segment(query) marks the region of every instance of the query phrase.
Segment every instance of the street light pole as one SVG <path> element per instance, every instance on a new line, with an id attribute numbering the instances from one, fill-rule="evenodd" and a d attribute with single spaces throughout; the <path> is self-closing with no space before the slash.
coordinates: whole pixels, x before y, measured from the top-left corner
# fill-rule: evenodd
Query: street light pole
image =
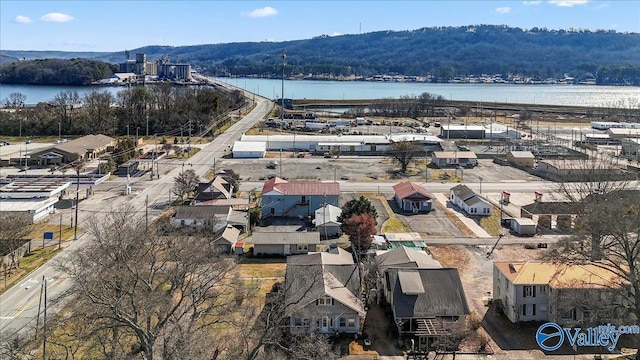
<path id="1" fill-rule="evenodd" d="M 283 52 L 280 56 L 282 60 L 282 73 L 281 94 L 281 124 L 283 123 L 284 119 L 284 86 L 285 66 L 286 54 Z"/>

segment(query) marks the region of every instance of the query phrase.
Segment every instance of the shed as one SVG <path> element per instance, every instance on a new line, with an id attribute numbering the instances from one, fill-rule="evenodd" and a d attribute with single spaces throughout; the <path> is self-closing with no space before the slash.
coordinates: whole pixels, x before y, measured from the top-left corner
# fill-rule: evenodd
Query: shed
<path id="1" fill-rule="evenodd" d="M 512 230 L 516 232 L 518 235 L 522 235 L 529 236 L 536 234 L 536 223 L 532 219 L 528 218 L 513 218 L 510 222 Z"/>
<path id="2" fill-rule="evenodd" d="M 533 168 L 535 165 L 535 157 L 531 151 L 511 151 L 506 154 L 506 159 L 508 162 L 517 166 L 524 167 Z"/>
<path id="3" fill-rule="evenodd" d="M 267 149 L 265 142 L 261 142 L 257 141 L 256 142 L 246 141 L 236 141 L 233 146 L 232 151 L 234 158 L 261 158 L 265 157 Z"/>
<path id="4" fill-rule="evenodd" d="M 283 255 L 304 254 L 316 251 L 316 247 L 320 242 L 320 234 L 317 232 L 257 232 L 245 240 L 245 242 L 253 244 L 253 253 L 256 255 Z"/>

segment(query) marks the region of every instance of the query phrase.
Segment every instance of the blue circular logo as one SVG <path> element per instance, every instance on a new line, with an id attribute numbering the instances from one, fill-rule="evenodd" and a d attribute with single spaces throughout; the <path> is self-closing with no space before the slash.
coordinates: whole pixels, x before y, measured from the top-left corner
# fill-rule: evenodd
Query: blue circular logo
<path id="1" fill-rule="evenodd" d="M 544 324 L 539 327 L 536 333 L 536 341 L 542 350 L 549 351 L 554 351 L 558 349 L 563 343 L 564 339 L 564 333 L 562 328 L 558 324 L 549 322 Z"/>

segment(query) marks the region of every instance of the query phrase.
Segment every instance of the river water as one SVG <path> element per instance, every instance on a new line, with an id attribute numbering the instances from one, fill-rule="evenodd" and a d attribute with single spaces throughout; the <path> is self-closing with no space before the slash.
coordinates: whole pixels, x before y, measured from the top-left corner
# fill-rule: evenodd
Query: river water
<path id="1" fill-rule="evenodd" d="M 452 100 L 487 102 L 498 102 L 555 105 L 604 107 L 637 105 L 640 94 L 640 87 L 628 87 L 556 84 L 552 85 L 479 84 L 450 84 L 386 82 L 293 80 L 284 80 L 284 93 L 286 98 L 301 99 L 361 99 L 398 98 L 402 96 L 416 96 L 426 92 Z M 27 104 L 49 101 L 60 91 L 77 91 L 81 96 L 93 90 L 109 91 L 115 94 L 123 89 L 122 87 L 88 86 L 48 86 L 0 84 L 0 101 L 4 102 L 11 92 L 19 92 L 25 94 Z M 218 80 L 272 99 L 280 98 L 283 81 L 274 79 L 238 78 L 216 78 Z"/>

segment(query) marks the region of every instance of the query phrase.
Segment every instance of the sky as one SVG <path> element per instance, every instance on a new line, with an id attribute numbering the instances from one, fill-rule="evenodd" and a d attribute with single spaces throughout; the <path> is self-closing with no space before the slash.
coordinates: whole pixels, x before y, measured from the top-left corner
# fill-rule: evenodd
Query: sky
<path id="1" fill-rule="evenodd" d="M 80 1 L 0 0 L 0 50 L 118 51 L 150 45 L 168 45 L 173 46 L 243 42 L 300 40 L 322 35 L 335 36 L 389 30 L 412 30 L 426 27 L 475 25 L 479 24 L 504 25 L 529 29 L 534 27 L 552 29 L 582 28 L 592 30 L 602 29 L 640 33 L 640 0 L 618 0 L 602 1 L 580 0 L 474 1 L 451 0 L 444 1 L 337 1 L 151 1 L 108 1 L 94 0 Z"/>

